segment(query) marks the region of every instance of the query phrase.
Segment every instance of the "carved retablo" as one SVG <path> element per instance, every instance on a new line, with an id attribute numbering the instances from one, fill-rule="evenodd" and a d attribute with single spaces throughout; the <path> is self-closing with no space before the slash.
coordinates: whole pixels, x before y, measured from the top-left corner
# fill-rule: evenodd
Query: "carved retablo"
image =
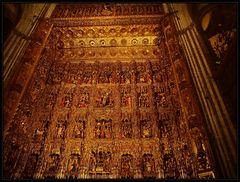
<path id="1" fill-rule="evenodd" d="M 191 82 L 183 54 L 180 54 L 180 47 L 171 17 L 164 13 L 162 4 L 96 4 L 68 5 L 62 4 L 57 6 L 48 22 L 52 23 L 45 41 L 40 58 L 33 61 L 38 63 L 15 114 L 5 139 L 4 158 L 5 174 L 7 178 L 63 179 L 96 178 L 136 178 L 157 179 L 166 178 L 183 179 L 199 178 L 199 175 L 207 171 L 212 171 L 211 158 L 205 133 L 202 127 L 202 119 L 200 110 L 192 93 Z M 28 50 L 29 54 L 35 53 Z"/>

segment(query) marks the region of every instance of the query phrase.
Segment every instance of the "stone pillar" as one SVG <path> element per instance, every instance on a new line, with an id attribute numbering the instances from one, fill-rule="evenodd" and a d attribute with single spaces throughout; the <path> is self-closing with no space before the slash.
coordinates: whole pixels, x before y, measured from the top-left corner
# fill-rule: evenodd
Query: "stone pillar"
<path id="1" fill-rule="evenodd" d="M 47 5 L 46 4 L 29 5 L 29 7 L 26 5 L 21 19 L 15 28 L 11 33 L 4 46 L 4 65 L 3 63 L 4 69 L 4 74 L 3 72 L 4 77 L 4 81 L 6 81 L 11 71 L 22 56 L 26 48 L 30 42 L 30 37 L 32 33 L 39 23 L 39 18 L 43 16 L 46 10 Z M 32 10 L 28 9 L 32 8 Z"/>
<path id="2" fill-rule="evenodd" d="M 18 65 L 20 68 L 16 73 L 14 81 L 11 82 L 12 86 L 8 85 L 10 82 L 7 84 L 5 79 L 4 81 L 7 86 L 6 85 L 4 98 L 5 98 L 4 112 L 6 116 L 4 119 L 4 138 L 7 133 L 6 132 L 8 129 L 14 113 L 16 109 L 24 94 L 28 84 L 31 79 L 32 75 L 40 57 L 42 51 L 46 43 L 48 37 L 50 33 L 52 26 L 48 21 L 49 20 L 43 20 L 39 25 L 40 27 L 38 31 L 34 33 L 34 37 L 36 37 L 37 41 L 32 41 L 31 44 L 31 56 L 29 56 L 33 59 L 32 63 L 25 62 L 23 61 Z"/>
<path id="3" fill-rule="evenodd" d="M 209 59 L 207 56 L 206 49 L 203 49 L 204 44 L 200 36 L 189 15 L 186 7 L 175 4 L 170 4 L 168 7 L 168 11 L 174 12 L 172 11 L 178 10 L 177 16 L 173 16 L 174 23 L 177 30 L 180 33 L 179 38 L 185 53 L 187 59 L 187 63 L 191 73 L 193 80 L 194 84 L 196 88 L 200 103 L 202 107 L 205 118 L 208 131 L 211 133 L 213 141 L 212 141 L 216 147 L 212 147 L 216 154 L 215 159 L 222 165 L 218 166 L 221 168 L 219 172 L 225 177 L 229 177 L 233 178 L 236 177 L 236 145 L 236 130 L 233 125 L 220 94 L 215 81 L 213 78 L 211 71 L 207 63 L 207 59 Z"/>

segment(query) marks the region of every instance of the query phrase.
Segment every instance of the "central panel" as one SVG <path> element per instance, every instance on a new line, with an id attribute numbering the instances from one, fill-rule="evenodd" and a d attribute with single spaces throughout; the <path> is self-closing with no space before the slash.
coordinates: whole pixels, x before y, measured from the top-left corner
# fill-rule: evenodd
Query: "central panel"
<path id="1" fill-rule="evenodd" d="M 53 35 L 57 35 L 56 47 L 53 64 L 49 72 L 47 83 L 50 91 L 58 93 L 55 109 L 55 125 L 52 129 L 55 134 L 49 141 L 50 146 L 61 146 L 63 140 L 68 140 L 66 148 L 70 157 L 66 174 L 66 178 L 77 178 L 81 166 L 85 166 L 81 169 L 86 171 L 89 178 L 157 178 L 157 172 L 154 164 L 159 162 L 157 156 L 160 156 L 158 129 L 157 121 L 159 116 L 155 109 L 167 111 L 171 104 L 171 96 L 167 97 L 165 89 L 170 93 L 174 93 L 174 88 L 170 87 L 170 83 L 174 86 L 174 79 L 171 71 L 171 67 L 166 54 L 167 50 L 163 40 L 163 31 L 158 24 L 152 24 L 148 25 L 126 25 L 70 27 L 53 27 Z M 140 168 L 142 164 L 142 162 L 145 166 L 143 175 Z M 49 152 L 51 153 L 54 149 L 52 148 Z M 51 175 L 49 173 L 44 176 Z M 157 102 L 154 101 L 158 98 Z"/>

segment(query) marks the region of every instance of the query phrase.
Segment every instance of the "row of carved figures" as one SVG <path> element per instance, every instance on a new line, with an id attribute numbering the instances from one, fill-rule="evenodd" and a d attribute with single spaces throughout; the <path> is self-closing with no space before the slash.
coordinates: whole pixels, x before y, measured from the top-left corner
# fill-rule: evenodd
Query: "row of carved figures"
<path id="1" fill-rule="evenodd" d="M 114 83 L 115 84 L 124 84 L 143 83 L 152 84 L 158 83 L 162 83 L 169 80 L 173 80 L 173 75 L 171 71 L 162 71 L 146 72 L 140 71 L 135 73 L 127 71 L 120 72 L 108 71 L 101 73 L 103 74 L 96 75 L 98 74 L 90 71 L 86 71 L 81 73 L 76 73 L 74 74 L 61 72 L 58 70 L 57 72 L 50 70 L 50 73 L 48 78 L 47 81 L 48 84 L 70 83 L 75 84 L 102 84 L 106 83 L 110 84 Z M 177 73 L 179 78 L 183 80 L 185 79 L 183 75 L 184 75 L 182 68 L 178 68 L 179 71 Z"/>
<path id="2" fill-rule="evenodd" d="M 112 120 L 110 119 L 98 119 L 100 120 L 96 120 L 94 131 L 95 138 L 101 139 L 108 138 L 112 138 L 113 132 Z M 151 138 L 153 135 L 152 126 L 153 128 L 151 121 L 146 119 L 142 119 L 144 120 L 140 120 L 139 130 L 141 138 Z M 77 120 L 75 124 L 75 125 L 72 136 L 74 138 L 85 138 L 87 134 L 86 129 L 87 131 L 87 122 L 84 120 Z M 131 120 L 127 119 L 123 119 L 121 125 L 121 137 L 126 138 L 132 138 L 133 136 L 133 128 Z M 63 121 L 61 120 L 56 123 L 55 129 L 56 133 L 55 133 L 54 137 L 57 138 L 65 139 L 65 132 L 67 129 L 67 121 Z M 36 128 L 34 134 L 34 138 L 36 141 L 40 141 L 44 136 L 45 132 L 45 128 Z M 166 133 L 165 127 L 164 127 L 162 128 L 161 129 L 161 133 Z"/>
<path id="3" fill-rule="evenodd" d="M 60 103 L 56 107 L 63 108 L 69 108 L 73 107 L 80 108 L 87 108 L 90 106 L 98 108 L 104 108 L 106 107 L 111 108 L 117 105 L 117 97 L 114 89 L 99 89 L 95 92 L 93 97 L 91 91 L 87 89 L 83 90 L 80 88 L 75 90 L 74 89 L 66 91 L 62 94 L 54 93 L 52 89 L 50 93 L 47 92 L 42 95 L 44 99 L 42 103 L 46 103 L 43 107 L 47 109 L 53 107 L 56 103 L 58 95 L 60 95 L 61 99 Z M 172 93 L 174 89 L 174 85 L 169 85 L 165 86 L 155 88 L 154 86 L 153 95 L 148 88 L 142 87 L 139 88 L 136 93 L 137 100 L 135 102 L 133 101 L 134 93 L 131 89 L 126 89 L 124 88 L 120 90 L 120 103 L 119 103 L 121 107 L 134 107 L 135 104 L 138 107 L 145 107 L 156 106 L 159 108 L 167 108 L 171 106 L 178 105 L 178 97 Z M 188 98 L 187 103 L 192 101 Z M 77 99 L 77 101 L 74 100 Z"/>
<path id="4" fill-rule="evenodd" d="M 160 15 L 164 13 L 162 5 L 151 5 L 147 4 L 143 5 L 139 4 L 140 5 L 127 5 L 127 6 L 123 4 L 121 5 L 115 5 L 107 3 L 106 4 L 98 5 L 84 6 L 74 5 L 73 7 L 69 6 L 68 7 L 64 6 L 57 6 L 57 7 L 53 14 L 53 18 L 62 18 L 81 17 L 85 17 L 106 16 L 111 16 L 116 15 L 114 16 L 131 15 L 143 15 L 158 14 Z"/>
<path id="5" fill-rule="evenodd" d="M 47 81 L 48 84 L 60 83 L 61 82 L 69 83 L 88 84 L 117 83 L 115 84 L 145 83 L 151 84 L 152 83 L 160 83 L 164 82 L 168 80 L 172 80 L 173 78 L 172 68 L 167 61 L 163 61 L 164 63 L 146 63 L 139 65 L 127 64 L 122 66 L 116 63 L 107 64 L 103 65 L 99 64 L 90 64 L 56 63 L 51 67 Z M 180 64 L 176 64 L 178 77 L 181 79 L 185 79 L 183 66 Z M 39 74 L 45 74 L 40 72 Z M 86 68 L 83 70 L 82 68 Z"/>
<path id="6" fill-rule="evenodd" d="M 204 170 L 209 169 L 209 161 L 207 156 L 206 147 L 203 140 L 199 137 L 194 140 L 197 152 L 195 158 L 198 171 L 199 170 Z M 95 125 L 95 138 L 108 138 L 112 136 L 112 119 L 97 119 Z M 19 150 L 18 144 L 12 142 L 13 144 L 10 143 L 10 148 L 5 151 L 11 151 L 6 154 L 4 159 L 5 163 L 5 169 L 7 173 L 11 173 L 12 168 L 8 167 L 13 163 L 17 161 L 19 157 L 15 149 Z M 94 171 L 105 170 L 107 165 L 104 165 L 105 157 L 107 161 L 111 159 L 110 151 L 99 153 L 95 151 L 92 157 L 96 160 L 95 163 L 100 160 L 100 167 L 95 166 Z M 172 135 L 167 137 L 170 142 L 170 138 L 174 138 L 174 137 L 169 130 L 172 130 L 171 126 L 171 122 L 168 122 L 169 117 L 163 115 L 162 120 L 159 126 L 160 133 L 164 133 L 164 136 L 167 136 L 166 134 Z M 143 138 L 148 138 L 152 136 L 151 131 L 151 123 L 146 120 L 142 120 L 141 124 L 139 129 Z M 122 135 L 127 138 L 131 138 L 132 134 L 132 125 L 131 120 L 125 119 L 122 122 L 122 131 L 123 129 Z M 59 137 L 63 139 L 65 135 L 65 131 L 67 127 L 67 120 L 60 120 L 56 124 L 56 128 L 57 132 L 53 132 Z M 80 125 L 76 127 L 78 127 L 79 131 L 75 133 L 74 137 L 84 137 L 86 133 L 85 128 L 86 130 L 86 123 L 83 119 L 76 122 Z M 165 161 L 165 166 L 172 165 L 174 166 L 176 162 L 174 158 L 171 159 L 172 153 L 164 155 Z M 40 130 L 36 131 L 36 135 L 44 135 L 44 133 L 47 133 L 49 122 L 45 122 L 43 131 Z M 29 163 L 30 166 L 36 162 L 39 158 L 38 154 L 34 153 L 32 157 L 33 162 Z M 52 154 L 51 157 L 54 161 L 62 160 L 59 158 L 59 154 Z M 165 151 L 171 149 L 168 145 L 163 143 L 163 146 L 161 150 Z M 182 151 L 187 153 L 185 155 L 190 154 L 187 152 L 189 148 L 188 145 L 184 145 Z M 53 174 L 55 170 L 54 165 L 50 165 L 50 173 Z M 188 168 L 189 175 L 193 175 L 193 168 L 191 172 Z M 169 169 L 167 173 L 171 173 L 173 169 Z M 101 159 L 96 159 L 96 158 L 99 154 Z M 96 131 L 100 129 L 100 132 Z M 94 161 L 90 163 L 94 164 Z M 174 170 L 175 171 L 176 167 L 175 165 Z M 173 174 L 175 175 L 176 170 Z M 76 169 L 74 166 L 72 168 Z"/>
<path id="7" fill-rule="evenodd" d="M 141 173 L 143 178 L 153 179 L 158 177 L 156 176 L 160 166 L 161 178 L 170 178 L 174 179 L 185 178 L 197 178 L 196 173 L 202 170 L 209 170 L 208 161 L 206 157 L 206 153 L 204 150 L 200 150 L 197 155 L 189 156 L 185 158 L 186 164 L 185 162 L 178 165 L 177 159 L 171 150 L 167 152 L 162 156 L 163 164 L 158 167 L 152 154 L 143 154 L 141 159 L 134 158 L 132 154 L 122 154 L 120 160 L 117 162 L 119 167 L 117 170 L 120 178 L 129 179 L 133 178 L 136 171 L 136 168 L 140 168 Z M 66 165 L 63 169 L 63 178 L 70 179 L 76 179 L 81 178 L 81 173 L 83 173 L 83 166 L 87 169 L 86 173 L 87 172 L 90 178 L 96 174 L 101 174 L 110 175 L 114 173 L 112 169 L 113 165 L 116 161 L 113 157 L 112 152 L 103 150 L 92 150 L 88 161 L 84 161 L 79 153 L 72 153 L 68 159 Z M 53 153 L 48 156 L 44 170 L 41 176 L 46 179 L 57 179 L 60 171 L 61 154 Z M 34 173 L 37 171 L 36 166 L 39 157 L 37 154 L 29 155 L 27 162 L 22 173 L 21 178 L 33 178 Z M 136 164 L 140 162 L 140 166 Z"/>

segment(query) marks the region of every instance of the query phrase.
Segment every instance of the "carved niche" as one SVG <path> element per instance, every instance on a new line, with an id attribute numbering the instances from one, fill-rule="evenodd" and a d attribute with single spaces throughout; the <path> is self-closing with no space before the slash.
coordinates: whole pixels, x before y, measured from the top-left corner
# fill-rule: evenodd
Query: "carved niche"
<path id="1" fill-rule="evenodd" d="M 177 63 L 176 66 L 176 71 L 178 78 L 179 83 L 180 83 L 186 80 L 184 72 L 185 72 L 183 68 L 183 65 L 181 63 Z"/>
<path id="2" fill-rule="evenodd" d="M 58 153 L 51 153 L 48 158 L 47 163 L 46 169 L 44 174 L 44 178 L 47 179 L 55 179 L 59 169 L 60 158 L 60 154 Z"/>
<path id="3" fill-rule="evenodd" d="M 103 173 L 108 174 L 111 172 L 111 168 L 112 152 L 107 149 L 100 147 L 96 148 L 98 149 L 92 150 L 89 163 L 89 169 L 90 173 L 95 173 L 95 172 L 99 173 Z"/>
<path id="4" fill-rule="evenodd" d="M 81 78 L 81 83 L 84 84 L 92 84 L 93 82 L 93 70 L 94 72 L 92 64 L 84 64 L 85 68 L 82 73 Z"/>
<path id="5" fill-rule="evenodd" d="M 162 76 L 160 73 L 160 69 L 161 71 L 160 67 L 160 63 L 152 63 L 152 71 L 153 83 L 161 83 L 163 81 Z"/>
<path id="6" fill-rule="evenodd" d="M 122 69 L 120 75 L 120 83 L 123 84 L 128 84 L 133 83 L 132 79 L 131 70 L 130 64 L 125 64 L 127 63 L 123 64 L 122 65 Z"/>
<path id="7" fill-rule="evenodd" d="M 152 83 L 152 76 L 150 72 L 147 68 L 147 63 L 138 63 L 137 66 L 137 83 Z"/>
<path id="8" fill-rule="evenodd" d="M 143 178 L 152 179 L 156 178 L 155 168 L 155 164 L 154 159 L 152 154 L 144 154 L 142 160 L 142 165 L 143 169 L 142 170 L 143 174 Z"/>
<path id="9" fill-rule="evenodd" d="M 203 138 L 199 133 L 198 136 L 197 135 L 195 141 L 197 148 L 197 167 L 198 171 L 204 171 L 208 169 L 210 169 L 210 164 L 207 153 L 206 148 L 206 146 L 204 142 Z"/>
<path id="10" fill-rule="evenodd" d="M 150 107 L 150 95 L 148 91 L 148 87 L 141 86 L 137 88 L 137 95 L 138 103 L 138 107 Z"/>
<path id="11" fill-rule="evenodd" d="M 44 118 L 40 118 L 38 123 L 37 124 L 34 128 L 35 128 L 33 136 L 35 142 L 40 142 L 45 141 L 46 137 L 49 127 L 51 119 L 51 116 L 47 115 L 49 116 L 45 116 Z"/>
<path id="12" fill-rule="evenodd" d="M 120 174 L 121 172 L 121 178 L 124 179 L 132 179 L 133 177 L 133 156 L 130 154 L 123 154 L 121 157 L 121 169 Z"/>
<path id="13" fill-rule="evenodd" d="M 90 95 L 89 88 L 87 87 L 80 87 L 79 91 L 79 95 L 78 96 L 79 100 L 77 106 L 79 108 L 87 108 L 89 106 L 90 102 Z"/>
<path id="14" fill-rule="evenodd" d="M 114 74 L 115 70 L 114 69 L 113 64 L 107 63 L 102 63 L 104 64 L 100 64 L 100 70 L 101 70 L 99 74 L 98 83 L 115 83 L 114 76 L 115 78 Z"/>
<path id="15" fill-rule="evenodd" d="M 156 91 L 155 89 L 154 96 L 155 101 L 154 99 L 154 101 L 156 104 L 158 108 L 164 108 L 168 107 L 168 98 L 165 93 L 160 93 L 160 91 Z"/>
<path id="16" fill-rule="evenodd" d="M 30 94 L 31 98 L 33 101 L 37 100 L 39 99 L 37 99 L 39 95 L 41 92 L 41 91 L 44 87 L 44 82 L 36 72 L 33 76 L 32 81 L 31 79 Z"/>
<path id="17" fill-rule="evenodd" d="M 120 95 L 121 101 L 121 107 L 132 107 L 132 100 L 131 91 L 131 87 L 129 86 L 125 87 L 121 87 L 121 97 Z"/>
<path id="18" fill-rule="evenodd" d="M 180 107 L 179 106 L 179 101 L 178 96 L 174 93 L 175 91 L 174 89 L 175 85 L 170 82 L 170 83 L 167 84 L 167 83 L 156 86 L 154 86 L 153 90 L 154 102 L 158 109 L 176 108 Z"/>
<path id="19" fill-rule="evenodd" d="M 164 113 L 160 113 L 159 116 L 158 123 L 160 134 L 160 138 L 165 137 L 167 137 L 172 134 L 172 128 L 170 117 L 168 112 L 162 112 Z"/>
<path id="20" fill-rule="evenodd" d="M 57 120 L 56 127 L 55 131 L 56 129 L 55 138 L 58 139 L 64 139 L 65 137 L 65 135 L 67 127 L 68 116 L 67 115 L 65 116 L 59 116 Z"/>
<path id="21" fill-rule="evenodd" d="M 151 118 L 149 114 L 140 114 L 139 119 L 140 128 L 140 132 L 141 138 L 151 138 L 153 136 L 152 129 L 152 123 Z"/>
<path id="22" fill-rule="evenodd" d="M 84 118 L 79 116 L 77 116 L 75 120 L 75 126 L 73 136 L 75 138 L 81 138 L 81 139 L 85 138 L 86 132 L 85 133 L 86 127 L 87 119 L 85 116 Z"/>
<path id="23" fill-rule="evenodd" d="M 68 179 L 77 179 L 79 175 L 80 171 L 80 163 L 81 161 L 80 154 L 76 152 L 72 152 L 71 156 L 70 154 L 70 159 L 68 161 L 68 165 L 66 177 Z"/>
<path id="24" fill-rule="evenodd" d="M 177 41 L 172 38 L 168 40 L 169 50 L 171 53 L 172 54 L 170 54 L 174 62 L 176 60 L 181 56 L 180 51 L 181 50 L 179 45 Z"/>
<path id="25" fill-rule="evenodd" d="M 122 137 L 125 138 L 132 138 L 133 134 L 133 130 L 132 125 L 131 117 L 123 115 L 122 116 L 121 125 L 121 129 Z"/>
<path id="26" fill-rule="evenodd" d="M 95 137 L 101 139 L 99 138 L 103 139 L 105 138 L 109 139 L 112 138 L 112 119 L 106 119 L 102 118 L 104 119 L 98 119 L 96 120 L 95 131 Z"/>
<path id="27" fill-rule="evenodd" d="M 64 90 L 63 95 L 61 99 L 61 105 L 59 105 L 63 108 L 70 108 L 72 105 L 73 97 L 73 93 L 74 89 L 69 88 L 69 89 L 67 88 L 65 89 Z"/>
<path id="28" fill-rule="evenodd" d="M 183 92 L 183 98 L 187 113 L 188 117 L 196 115 L 197 113 L 196 105 L 194 104 L 196 104 L 194 99 L 194 95 L 190 92 L 185 92 L 187 91 Z"/>
<path id="29" fill-rule="evenodd" d="M 97 96 L 95 98 L 95 107 L 101 108 L 108 107 L 114 107 L 114 104 L 113 93 L 111 89 L 99 89 L 97 93 Z"/>
<path id="30" fill-rule="evenodd" d="M 78 80 L 78 74 L 79 68 L 79 64 L 73 63 L 69 63 L 71 64 L 67 64 L 65 69 L 64 78 L 65 79 L 63 79 L 65 83 L 68 83 L 77 84 Z"/>
<path id="31" fill-rule="evenodd" d="M 176 159 L 174 155 L 172 150 L 171 150 L 167 152 L 166 152 L 163 157 L 164 167 L 164 177 L 167 179 L 173 179 L 178 177 L 179 172 L 177 170 L 177 164 Z"/>

